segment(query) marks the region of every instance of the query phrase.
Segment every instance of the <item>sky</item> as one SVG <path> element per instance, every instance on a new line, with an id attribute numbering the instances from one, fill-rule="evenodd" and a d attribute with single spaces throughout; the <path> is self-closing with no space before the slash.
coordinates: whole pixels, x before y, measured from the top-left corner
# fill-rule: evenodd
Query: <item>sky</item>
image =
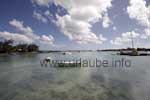
<path id="1" fill-rule="evenodd" d="M 101 49 L 124 48 L 131 47 L 132 39 L 133 39 L 135 47 L 141 47 L 150 48 L 150 0 L 87 0 L 29 0 L 0 0 L 0 41 L 12 39 L 16 44 L 21 43 L 27 43 L 29 44 L 33 43 L 38 45 L 41 50 L 79 50 L 79 49 L 83 50 L 90 49 L 92 50 Z"/>

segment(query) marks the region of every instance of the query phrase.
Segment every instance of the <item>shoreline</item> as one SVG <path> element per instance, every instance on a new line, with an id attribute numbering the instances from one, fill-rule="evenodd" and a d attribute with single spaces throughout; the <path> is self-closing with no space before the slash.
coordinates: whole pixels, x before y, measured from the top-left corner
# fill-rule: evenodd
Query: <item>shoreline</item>
<path id="1" fill-rule="evenodd" d="M 60 52 L 121 52 L 122 51 L 127 52 L 132 50 L 130 49 L 112 49 L 114 50 L 110 49 L 107 49 L 103 50 L 46 50 L 48 51 L 44 50 L 29 52 L 14 52 L 0 53 L 1 54 L 21 54 L 28 53 L 26 54 L 30 53 L 28 54 L 41 53 L 47 53 Z M 148 49 L 144 49 L 146 50 L 137 50 L 137 52 L 150 52 L 150 50 Z"/>

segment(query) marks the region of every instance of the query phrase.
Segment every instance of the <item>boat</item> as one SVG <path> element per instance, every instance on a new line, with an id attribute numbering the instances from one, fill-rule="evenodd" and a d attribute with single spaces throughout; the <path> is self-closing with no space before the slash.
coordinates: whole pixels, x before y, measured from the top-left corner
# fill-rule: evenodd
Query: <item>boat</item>
<path id="1" fill-rule="evenodd" d="M 71 55 L 73 53 L 69 52 L 64 52 L 61 54 L 66 55 Z"/>
<path id="2" fill-rule="evenodd" d="M 52 58 L 51 57 L 47 57 L 43 60 L 47 61 L 51 61 Z"/>
<path id="3" fill-rule="evenodd" d="M 120 51 L 119 55 L 124 55 L 135 56 L 139 56 L 139 54 L 137 50 L 133 48 L 131 51 L 126 51 L 128 52 L 122 51 Z"/>
<path id="4" fill-rule="evenodd" d="M 138 56 L 139 55 L 137 49 L 134 48 L 134 45 L 133 36 L 131 32 L 130 36 L 131 34 L 131 42 L 132 46 L 131 50 L 126 52 L 124 51 L 120 51 L 120 55 L 125 55 L 134 56 Z"/>
<path id="5" fill-rule="evenodd" d="M 50 63 L 52 59 L 51 57 L 46 57 L 46 58 L 40 61 L 41 66 L 46 65 L 48 64 L 46 63 Z"/>
<path id="6" fill-rule="evenodd" d="M 130 51 L 125 51 L 127 52 L 123 51 L 120 51 L 119 55 L 123 55 L 134 56 L 150 56 L 150 53 L 144 52 L 140 52 L 136 49 L 134 48 Z"/>

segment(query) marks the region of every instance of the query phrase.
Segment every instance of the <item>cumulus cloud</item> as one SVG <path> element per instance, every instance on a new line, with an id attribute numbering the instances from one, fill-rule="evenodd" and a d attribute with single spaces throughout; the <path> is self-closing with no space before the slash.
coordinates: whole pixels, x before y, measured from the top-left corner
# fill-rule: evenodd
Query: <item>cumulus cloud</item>
<path id="1" fill-rule="evenodd" d="M 113 26 L 113 30 L 116 31 L 117 30 L 116 26 Z"/>
<path id="2" fill-rule="evenodd" d="M 127 12 L 128 12 L 130 18 L 137 20 L 139 24 L 140 24 L 147 27 L 150 26 L 150 5 L 146 6 L 146 1 L 144 0 L 130 0 L 130 4 L 127 8 Z"/>
<path id="3" fill-rule="evenodd" d="M 103 37 L 101 33 L 99 36 L 100 41 L 104 42 L 105 40 L 106 42 L 107 38 Z"/>
<path id="4" fill-rule="evenodd" d="M 44 14 L 46 16 L 51 16 L 51 12 L 48 10 L 46 10 Z"/>
<path id="5" fill-rule="evenodd" d="M 43 12 L 40 10 L 38 11 L 34 10 L 33 13 L 33 18 L 34 18 L 40 22 L 44 23 L 45 24 L 49 23 L 50 22 L 54 23 L 55 25 L 55 18 L 51 12 L 49 11 L 51 10 L 45 10 L 47 11 Z"/>
<path id="6" fill-rule="evenodd" d="M 21 42 L 28 43 L 32 43 L 33 41 L 33 40 L 25 35 L 17 33 L 13 33 L 5 31 L 4 32 L 0 32 L 0 37 L 7 40 L 12 40 L 16 42 Z"/>
<path id="7" fill-rule="evenodd" d="M 54 37 L 51 35 L 46 36 L 48 35 L 42 35 L 40 39 L 40 42 L 44 44 L 53 44 L 54 41 Z"/>
<path id="8" fill-rule="evenodd" d="M 33 12 L 33 17 L 37 19 L 39 21 L 44 23 L 48 23 L 48 21 L 46 17 L 45 17 L 41 14 L 36 11 Z M 48 15 L 48 12 L 45 12 L 46 15 Z"/>
<path id="9" fill-rule="evenodd" d="M 45 6 L 49 7 L 49 5 L 51 1 L 49 0 L 30 0 L 33 2 L 31 3 L 36 3 L 41 6 Z"/>
<path id="10" fill-rule="evenodd" d="M 149 37 L 150 39 L 150 28 L 147 28 L 144 30 L 148 38 Z"/>
<path id="11" fill-rule="evenodd" d="M 109 41 L 112 43 L 110 44 L 117 45 L 123 45 L 123 44 L 131 41 L 132 39 L 133 37 L 133 39 L 139 37 L 140 35 L 140 34 L 133 31 L 130 32 L 122 33 L 123 34 L 119 37 L 114 38 L 116 39 Z"/>
<path id="12" fill-rule="evenodd" d="M 37 42 L 39 41 L 40 43 L 49 44 L 53 44 L 54 40 L 54 37 L 51 35 L 47 35 L 49 36 L 45 35 L 39 36 L 35 33 L 34 32 L 32 28 L 28 26 L 25 26 L 23 21 L 19 21 L 15 19 L 14 19 L 8 23 L 10 24 L 10 25 L 16 28 L 16 30 L 20 33 L 13 33 L 6 31 L 0 32 L 0 37 L 4 39 L 8 40 L 10 39 L 15 41 L 16 42 L 30 43 Z"/>
<path id="13" fill-rule="evenodd" d="M 147 5 L 145 0 L 130 0 L 130 4 L 127 8 L 127 13 L 128 11 L 129 16 L 131 19 L 135 19 L 139 24 L 145 27 L 145 33 L 141 35 L 143 39 L 144 38 L 148 38 L 150 35 L 150 31 L 148 31 L 150 28 L 150 5 Z"/>
<path id="14" fill-rule="evenodd" d="M 104 28 L 108 28 L 111 23 L 111 21 L 106 13 L 103 18 L 103 20 L 102 24 Z"/>
<path id="15" fill-rule="evenodd" d="M 27 26 L 25 28 L 23 21 L 19 21 L 15 19 L 14 19 L 10 21 L 9 24 L 17 29 L 20 33 L 24 34 L 30 38 L 34 39 L 36 39 L 34 40 L 39 39 L 39 35 L 38 37 L 34 32 L 31 27 Z"/>
<path id="16" fill-rule="evenodd" d="M 24 28 L 23 21 L 19 21 L 15 19 L 13 19 L 13 20 L 9 22 L 9 24 L 16 28 L 20 31 L 24 33 L 33 33 L 33 31 L 29 26 L 25 27 Z"/>
<path id="17" fill-rule="evenodd" d="M 57 20 L 56 22 L 58 26 L 64 34 L 65 35 L 71 40 L 73 40 L 77 42 L 78 43 L 85 43 L 83 44 L 90 43 L 100 43 L 102 42 L 99 38 L 95 33 L 93 33 L 91 29 L 93 24 L 99 21 L 101 21 L 104 28 L 108 28 L 111 23 L 111 22 L 108 16 L 108 9 L 112 6 L 111 3 L 112 0 L 89 0 L 91 1 L 83 0 L 49 0 L 51 2 L 48 2 L 48 0 L 44 1 L 46 0 L 33 0 L 37 5 L 44 6 L 44 5 L 47 6 L 52 2 L 56 4 L 57 5 L 59 5 L 66 9 L 68 13 L 66 15 L 62 16 L 57 15 Z"/>
<path id="18" fill-rule="evenodd" d="M 147 28 L 143 31 L 145 31 L 145 34 L 142 34 L 141 37 L 143 39 L 150 39 L 150 29 L 148 28 Z"/>
<path id="19" fill-rule="evenodd" d="M 82 42 L 82 44 L 93 43 L 102 43 L 102 42 L 93 32 L 92 33 L 90 29 L 92 26 L 87 22 L 79 20 L 78 21 L 73 19 L 72 19 L 70 15 L 65 15 L 67 16 L 59 17 L 57 23 L 57 24 L 60 28 L 64 34 L 65 35 L 68 37 L 69 37 L 70 41 L 71 40 L 77 41 L 76 42 L 81 44 Z"/>

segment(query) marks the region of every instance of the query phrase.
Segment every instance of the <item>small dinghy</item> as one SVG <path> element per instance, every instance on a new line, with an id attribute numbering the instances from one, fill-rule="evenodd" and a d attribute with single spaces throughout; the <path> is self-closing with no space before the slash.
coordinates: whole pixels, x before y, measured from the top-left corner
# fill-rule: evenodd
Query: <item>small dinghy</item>
<path id="1" fill-rule="evenodd" d="M 66 55 L 71 55 L 73 53 L 69 52 L 64 52 L 61 54 Z"/>
<path id="2" fill-rule="evenodd" d="M 44 60 L 49 62 L 49 60 L 50 62 L 52 58 L 50 57 L 46 57 Z"/>
<path id="3" fill-rule="evenodd" d="M 41 66 L 46 65 L 48 64 L 46 63 L 50 63 L 52 59 L 51 57 L 46 57 L 46 58 L 40 61 L 41 65 Z"/>

